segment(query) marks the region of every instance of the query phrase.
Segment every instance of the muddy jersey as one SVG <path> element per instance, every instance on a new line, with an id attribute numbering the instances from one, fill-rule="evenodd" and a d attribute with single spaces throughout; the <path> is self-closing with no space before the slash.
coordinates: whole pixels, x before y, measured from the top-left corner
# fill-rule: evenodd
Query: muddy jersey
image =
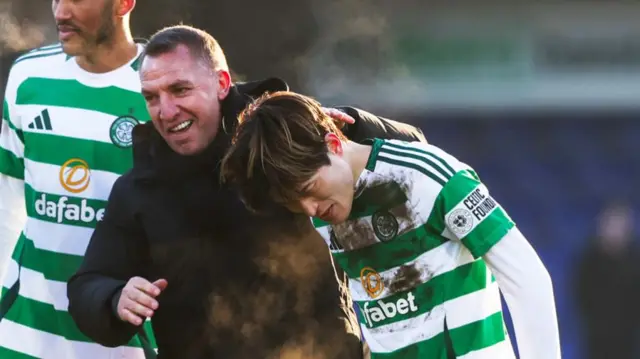
<path id="1" fill-rule="evenodd" d="M 504 324 L 498 285 L 482 258 L 515 224 L 492 197 L 473 169 L 437 147 L 428 144 L 376 139 L 365 170 L 358 179 L 351 215 L 347 221 L 338 225 L 330 225 L 316 219 L 314 224 L 329 246 L 335 262 L 348 274 L 350 291 L 360 310 L 360 321 L 364 336 L 371 349 L 372 358 L 427 358 L 431 359 L 462 358 L 515 358 Z"/>

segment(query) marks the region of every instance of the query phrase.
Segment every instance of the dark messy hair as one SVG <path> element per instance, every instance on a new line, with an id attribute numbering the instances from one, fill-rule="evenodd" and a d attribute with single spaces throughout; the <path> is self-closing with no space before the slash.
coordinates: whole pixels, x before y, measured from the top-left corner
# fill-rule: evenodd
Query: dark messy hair
<path id="1" fill-rule="evenodd" d="M 284 204 L 304 196 L 301 185 L 308 181 L 320 167 L 330 164 L 325 138 L 327 133 L 333 133 L 343 140 L 347 140 L 330 117 L 324 113 L 320 104 L 312 98 L 288 91 L 282 91 L 263 96 L 247 107 L 239 116 L 239 125 L 233 138 L 232 145 L 222 162 L 222 172 L 223 180 L 231 182 L 237 186 L 246 205 L 251 209 L 258 211 L 273 203 Z"/>

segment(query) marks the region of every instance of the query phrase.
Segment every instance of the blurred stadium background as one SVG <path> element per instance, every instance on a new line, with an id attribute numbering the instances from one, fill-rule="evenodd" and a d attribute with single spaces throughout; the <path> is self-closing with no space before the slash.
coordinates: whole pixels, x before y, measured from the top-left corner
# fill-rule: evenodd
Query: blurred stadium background
<path id="1" fill-rule="evenodd" d="M 294 89 L 314 96 L 327 104 L 352 104 L 384 116 L 420 125 L 430 142 L 442 147 L 473 166 L 539 252 L 554 279 L 564 359 L 586 359 L 584 321 L 576 307 L 575 282 L 577 263 L 597 228 L 597 216 L 609 201 L 624 199 L 634 207 L 640 198 L 640 1 L 438 1 L 416 0 L 373 1 L 357 0 L 273 0 L 267 1 L 139 0 L 133 19 L 133 32 L 143 38 L 163 26 L 182 22 L 204 28 L 217 38 L 225 50 L 237 80 L 278 76 L 287 80 Z M 48 2 L 37 0 L 1 0 L 0 5 L 0 48 L 3 86 L 12 60 L 27 49 L 57 41 Z"/>

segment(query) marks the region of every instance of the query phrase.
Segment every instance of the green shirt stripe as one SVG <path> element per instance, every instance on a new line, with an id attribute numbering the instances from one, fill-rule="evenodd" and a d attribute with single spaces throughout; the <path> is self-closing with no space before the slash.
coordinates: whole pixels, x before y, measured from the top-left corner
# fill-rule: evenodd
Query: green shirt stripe
<path id="1" fill-rule="evenodd" d="M 437 234 L 441 236 L 444 231 L 446 227 L 444 220 L 445 213 L 444 208 L 444 199 L 443 193 L 441 190 L 435 200 L 430 214 L 425 225 L 430 231 Z"/>
<path id="2" fill-rule="evenodd" d="M 507 233 L 515 224 L 502 208 L 492 199 L 490 199 L 496 206 L 491 213 L 485 216 L 478 225 L 461 239 L 463 243 L 475 258 L 481 257 Z M 457 173 L 447 184 L 443 189 L 440 194 L 442 201 L 441 207 L 444 207 L 443 212 L 447 213 L 454 208 L 477 188 L 481 184 L 477 178 L 476 174 L 465 170 Z"/>
<path id="3" fill-rule="evenodd" d="M 368 216 L 381 209 L 387 210 L 405 203 L 408 199 L 405 193 L 397 183 L 393 182 L 388 182 L 378 185 L 365 188 L 359 196 L 354 199 L 349 219 L 355 219 Z"/>
<path id="4" fill-rule="evenodd" d="M 472 174 L 465 170 L 457 172 L 447 183 L 440 193 L 443 197 L 444 212 L 445 214 L 452 210 L 455 206 L 467 197 L 480 183 L 479 181 L 474 178 Z"/>
<path id="5" fill-rule="evenodd" d="M 377 139 L 373 139 L 371 144 L 372 148 L 365 168 L 370 171 L 375 171 L 376 162 L 378 154 L 381 148 L 384 143 L 384 140 L 375 138 Z"/>
<path id="6" fill-rule="evenodd" d="M 58 51 L 46 52 L 36 52 L 32 54 L 27 54 L 15 60 L 13 65 L 15 65 L 26 60 L 30 60 L 31 59 L 47 57 L 61 54 L 64 52 L 61 50 L 56 50 Z"/>
<path id="7" fill-rule="evenodd" d="M 16 105 L 45 105 L 65 107 L 95 111 L 116 116 L 130 115 L 143 122 L 150 119 L 144 100 L 140 93 L 113 86 L 100 88 L 86 86 L 75 80 L 68 80 L 32 77 L 25 80 L 19 87 L 17 92 Z"/>
<path id="8" fill-rule="evenodd" d="M 37 53 L 40 53 L 49 51 L 54 50 L 59 50 L 63 49 L 61 43 L 54 43 L 56 44 L 47 45 L 36 48 L 29 51 L 17 58 L 19 58 Z"/>
<path id="9" fill-rule="evenodd" d="M 441 186 L 445 186 L 445 181 L 440 178 L 436 175 L 428 170 L 424 167 L 413 163 L 390 158 L 382 156 L 384 155 L 380 153 L 377 157 L 377 160 L 398 166 L 409 168 L 420 172 L 433 180 Z"/>
<path id="10" fill-rule="evenodd" d="M 30 299 L 19 295 L 11 308 L 5 318 L 28 327 L 44 332 L 61 336 L 69 340 L 81 342 L 93 343 L 93 341 L 84 335 L 77 327 L 72 318 L 67 312 L 57 310 L 49 304 Z M 142 348 L 141 343 L 136 335 L 126 344 L 131 347 Z M 2 287 L 2 296 L 9 289 Z M 153 332 L 148 329 L 148 333 Z M 148 325 L 147 321 L 144 325 Z"/>
<path id="11" fill-rule="evenodd" d="M 428 231 L 425 226 L 421 226 L 397 237 L 393 241 L 385 242 L 380 242 L 363 248 L 347 251 L 333 253 L 334 259 L 350 278 L 359 278 L 361 269 L 368 266 L 378 272 L 382 272 L 414 260 L 423 254 L 437 247 L 446 242 L 446 239 Z"/>
<path id="12" fill-rule="evenodd" d="M 483 320 L 450 330 L 449 334 L 452 339 L 456 356 L 462 356 L 475 350 L 479 350 L 504 341 L 506 337 L 503 324 L 503 318 L 502 313 L 498 312 Z M 446 346 L 444 336 L 444 332 L 434 337 L 411 345 L 391 353 L 371 353 L 371 359 L 399 359 L 412 358 L 447 359 Z"/>
<path id="13" fill-rule="evenodd" d="M 53 223 L 60 223 L 90 228 L 95 228 L 99 219 L 103 216 L 106 205 L 106 201 L 97 200 L 68 196 L 63 196 L 35 191 L 29 184 L 25 184 L 25 189 L 26 207 L 28 216 L 37 219 Z"/>
<path id="14" fill-rule="evenodd" d="M 330 225 L 329 223 L 322 220 L 318 218 L 314 217 L 313 216 L 312 221 L 314 228 L 318 228 L 325 227 Z"/>
<path id="15" fill-rule="evenodd" d="M 483 256 L 497 243 L 507 234 L 509 230 L 513 228 L 515 224 L 501 207 L 498 207 L 488 216 L 472 231 L 464 237 L 462 239 L 463 244 L 466 246 L 475 258 Z"/>
<path id="16" fill-rule="evenodd" d="M 395 182 L 386 182 L 378 185 L 365 188 L 353 201 L 352 208 L 350 213 L 348 219 L 356 219 L 372 215 L 377 211 L 383 209 L 387 210 L 403 204 L 408 200 L 405 191 Z M 323 227 L 330 224 L 317 218 L 311 218 L 315 228 Z"/>
<path id="17" fill-rule="evenodd" d="M 38 48 L 33 49 L 23 54 L 16 59 L 16 60 L 20 60 L 26 57 L 29 57 L 34 55 L 51 53 L 54 52 L 63 52 L 61 44 L 55 44 L 53 45 L 45 46 Z"/>
<path id="18" fill-rule="evenodd" d="M 24 245 L 24 253 L 21 264 L 24 267 L 42 273 L 44 277 L 48 280 L 63 282 L 67 282 L 70 278 L 78 269 L 82 262 L 83 257 L 69 254 L 58 253 L 35 247 L 34 242 L 22 233 L 18 239 L 19 245 L 15 247 L 20 249 L 20 245 Z M 12 257 L 17 263 L 20 255 L 18 250 L 14 250 Z"/>
<path id="19" fill-rule="evenodd" d="M 507 339 L 502 312 L 498 312 L 482 320 L 471 323 L 458 328 L 451 329 L 449 333 L 452 340 L 455 352 L 459 356 L 465 355 L 472 351 L 486 348 L 499 343 Z"/>
<path id="20" fill-rule="evenodd" d="M 401 149 L 409 152 L 413 152 L 419 154 L 430 157 L 439 162 L 448 172 L 449 177 L 453 176 L 457 172 L 451 166 L 451 165 L 439 156 L 431 152 L 425 151 L 425 150 L 409 146 L 404 146 L 396 143 L 384 142 L 386 147 Z"/>
<path id="21" fill-rule="evenodd" d="M 23 144 L 24 142 L 23 130 L 17 128 L 12 122 L 10 115 L 9 108 L 9 106 L 5 98 L 3 105 L 3 118 L 7 123 L 9 128 L 13 130 L 21 141 Z"/>
<path id="22" fill-rule="evenodd" d="M 130 65 L 133 70 L 137 72 L 139 69 L 143 55 L 142 52 Z"/>
<path id="23" fill-rule="evenodd" d="M 25 132 L 25 137 L 28 144 L 25 148 L 24 157 L 30 160 L 43 163 L 60 166 L 64 164 L 67 160 L 80 157 L 87 162 L 87 164 L 91 170 L 100 170 L 118 174 L 126 173 L 131 168 L 133 160 L 131 148 L 121 148 L 111 143 L 101 142 L 55 135 L 45 133 Z"/>
<path id="24" fill-rule="evenodd" d="M 432 278 L 427 282 L 421 284 L 415 288 L 408 291 L 402 291 L 381 299 L 365 301 L 356 301 L 363 314 L 358 318 L 361 324 L 371 328 L 375 328 L 380 326 L 413 318 L 418 315 L 428 313 L 436 307 L 448 301 L 486 288 L 487 280 L 487 267 L 483 261 L 474 261 Z M 365 306 L 368 302 L 368 310 L 374 307 L 379 307 L 378 302 L 391 303 L 395 303 L 400 299 L 407 297 L 407 293 L 411 293 L 415 298 L 414 302 L 417 304 L 418 310 L 404 314 L 398 314 L 391 318 L 386 318 L 375 323 L 367 324 L 365 313 Z M 385 283 L 386 286 L 394 285 Z"/>
<path id="25" fill-rule="evenodd" d="M 14 153 L 1 147 L 0 148 L 0 173 L 17 179 L 24 180 L 24 161 L 22 158 L 18 158 Z"/>
<path id="26" fill-rule="evenodd" d="M 446 180 L 450 179 L 453 175 L 443 169 L 424 155 L 416 153 L 410 153 L 395 151 L 392 149 L 386 147 L 388 146 L 383 146 L 380 151 L 380 153 L 385 153 L 397 156 L 414 159 L 424 163 L 426 168 L 432 168 L 443 176 Z"/>

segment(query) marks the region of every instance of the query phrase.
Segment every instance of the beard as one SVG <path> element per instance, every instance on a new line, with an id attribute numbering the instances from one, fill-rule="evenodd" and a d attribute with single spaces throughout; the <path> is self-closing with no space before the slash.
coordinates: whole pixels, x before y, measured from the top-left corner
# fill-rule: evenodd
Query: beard
<path id="1" fill-rule="evenodd" d="M 101 12 L 100 18 L 98 20 L 100 25 L 94 33 L 90 33 L 85 30 L 78 27 L 71 23 L 63 23 L 75 27 L 80 38 L 78 43 L 65 48 L 65 53 L 71 56 L 87 56 L 89 61 L 91 61 L 90 56 L 92 50 L 100 46 L 112 43 L 115 37 L 116 25 L 113 16 L 113 0 L 107 0 Z"/>
<path id="2" fill-rule="evenodd" d="M 113 0 L 105 2 L 105 6 L 102 12 L 101 21 L 101 25 L 98 29 L 93 39 L 93 45 L 96 46 L 107 44 L 113 41 L 115 30 L 115 24 L 113 20 Z"/>

